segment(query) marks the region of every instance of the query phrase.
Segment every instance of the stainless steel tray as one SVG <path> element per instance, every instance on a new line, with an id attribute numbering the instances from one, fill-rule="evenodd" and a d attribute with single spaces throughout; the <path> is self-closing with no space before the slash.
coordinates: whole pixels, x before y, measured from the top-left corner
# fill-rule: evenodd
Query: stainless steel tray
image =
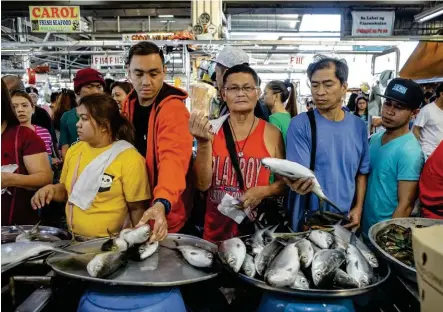
<path id="1" fill-rule="evenodd" d="M 113 285 L 146 286 L 152 286 L 156 287 L 165 286 L 174 286 L 188 284 L 210 279 L 216 277 L 222 269 L 216 265 L 213 268 L 203 269 L 196 268 L 192 266 L 184 259 L 179 251 L 169 249 L 160 245 L 158 251 L 146 260 L 140 262 L 130 261 L 124 266 L 107 278 L 95 278 L 90 276 L 86 269 L 86 265 L 94 255 L 93 254 L 74 258 L 68 255 L 60 254 L 56 253 L 48 258 L 47 262 L 58 274 L 77 279 Z M 187 235 L 177 234 L 169 234 L 167 240 L 173 240 L 177 242 L 181 245 L 190 245 L 202 248 L 212 252 L 215 254 L 217 250 L 217 246 L 209 242 L 199 238 Z M 99 252 L 101 246 L 106 239 L 97 239 L 70 246 L 67 249 L 88 253 Z M 168 246 L 175 244 L 169 242 Z"/>
<path id="2" fill-rule="evenodd" d="M 376 249 L 377 253 L 391 264 L 393 268 L 396 272 L 414 282 L 417 282 L 416 276 L 416 272 L 415 268 L 409 266 L 396 259 L 386 252 L 377 244 L 376 239 L 377 234 L 383 229 L 387 226 L 391 224 L 397 224 L 408 228 L 412 228 L 416 226 L 416 225 L 429 226 L 440 224 L 443 224 L 443 220 L 423 218 L 397 218 L 393 219 L 380 222 L 372 226 L 369 231 L 369 238 L 371 243 Z"/>
<path id="3" fill-rule="evenodd" d="M 45 226 L 39 226 L 39 231 L 43 234 L 49 234 L 57 237 L 63 240 L 72 240 L 72 234 L 65 230 L 53 227 Z M 1 243 L 8 243 L 15 242 L 16 238 L 20 233 L 16 226 L 1 226 Z M 20 227 L 26 230 L 30 230 L 34 225 L 22 225 Z"/>

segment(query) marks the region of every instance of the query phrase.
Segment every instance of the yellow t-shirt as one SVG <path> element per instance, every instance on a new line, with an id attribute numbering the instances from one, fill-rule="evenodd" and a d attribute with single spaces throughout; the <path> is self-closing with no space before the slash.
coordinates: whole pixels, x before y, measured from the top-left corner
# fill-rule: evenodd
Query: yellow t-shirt
<path id="1" fill-rule="evenodd" d="M 96 196 L 89 209 L 84 211 L 75 205 L 72 210 L 73 212 L 72 224 L 70 224 L 70 211 L 69 204 L 66 205 L 66 212 L 67 220 L 75 234 L 91 237 L 104 237 L 108 236 L 108 231 L 114 234 L 118 233 L 123 225 L 128 214 L 128 209 L 127 202 L 135 202 L 150 199 L 151 196 L 149 186 L 145 161 L 135 148 L 131 148 L 124 151 L 118 155 L 108 168 L 106 168 L 102 177 L 102 184 Z M 64 183 L 69 195 L 71 195 L 73 175 L 79 162 L 78 177 L 88 164 L 99 155 L 111 147 L 111 145 L 103 148 L 91 148 L 87 142 L 79 142 L 68 149 L 64 163 L 60 182 Z"/>

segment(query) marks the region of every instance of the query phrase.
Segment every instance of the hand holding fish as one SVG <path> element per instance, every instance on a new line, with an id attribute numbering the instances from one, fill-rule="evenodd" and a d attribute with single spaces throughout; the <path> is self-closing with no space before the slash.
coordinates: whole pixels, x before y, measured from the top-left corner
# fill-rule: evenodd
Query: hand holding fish
<path id="1" fill-rule="evenodd" d="M 315 182 L 313 178 L 308 177 L 304 178 L 300 178 L 293 180 L 291 180 L 285 177 L 282 177 L 287 186 L 291 188 L 291 190 L 301 195 L 304 195 L 308 193 L 312 192 L 313 189 L 315 185 Z"/>
<path id="2" fill-rule="evenodd" d="M 192 135 L 200 142 L 206 142 L 211 140 L 212 136 L 210 132 L 210 124 L 208 119 L 204 114 L 203 112 L 195 111 L 191 113 L 191 114 L 189 122 L 189 130 Z"/>
<path id="3" fill-rule="evenodd" d="M 149 241 L 151 242 L 160 241 L 166 238 L 168 233 L 168 226 L 165 214 L 165 208 L 163 204 L 158 202 L 151 207 L 145 211 L 137 226 L 138 227 L 148 223 L 149 220 L 153 220 L 155 221 L 152 234 Z"/>
<path id="4" fill-rule="evenodd" d="M 253 208 L 257 207 L 266 196 L 266 187 L 264 186 L 259 186 L 248 189 L 245 193 L 240 199 L 240 200 L 243 204 L 242 203 L 242 208 L 245 209 L 249 207 L 253 209 Z"/>
<path id="5" fill-rule="evenodd" d="M 362 207 L 353 207 L 355 208 L 351 209 L 349 214 L 348 217 L 350 219 L 350 223 L 344 225 L 344 227 L 350 229 L 355 228 L 359 228 L 360 226 L 361 217 L 362 213 Z"/>
<path id="6" fill-rule="evenodd" d="M 34 210 L 40 209 L 47 205 L 49 205 L 52 200 L 53 200 L 55 193 L 55 186 L 51 184 L 50 184 L 38 190 L 34 195 L 31 200 L 31 205 Z"/>

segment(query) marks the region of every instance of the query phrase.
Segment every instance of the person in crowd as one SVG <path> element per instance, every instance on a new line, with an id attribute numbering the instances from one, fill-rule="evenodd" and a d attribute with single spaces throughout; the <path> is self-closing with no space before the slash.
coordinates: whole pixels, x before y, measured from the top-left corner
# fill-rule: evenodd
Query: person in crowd
<path id="1" fill-rule="evenodd" d="M 367 182 L 367 176 L 370 170 L 367 134 L 365 123 L 358 117 L 342 109 L 342 100 L 347 91 L 348 68 L 346 61 L 319 55 L 309 66 L 307 72 L 311 87 L 311 92 L 316 109 L 310 112 L 297 115 L 291 122 L 287 134 L 286 159 L 294 161 L 314 171 L 317 179 L 328 198 L 340 207 L 340 214 L 349 216 L 350 221 L 346 226 L 350 228 L 359 226 L 361 217 Z M 293 213 L 292 226 L 294 230 L 301 230 L 305 222 L 303 215 L 308 215 L 319 209 L 319 201 L 310 193 L 314 186 L 313 180 L 308 178 L 302 178 L 292 181 L 285 179 L 292 191 L 289 195 L 288 204 Z M 338 211 L 325 203 L 324 210 L 338 213 Z M 316 134 L 313 138 L 311 133 Z M 316 142 L 315 146 L 311 142 Z M 310 126 L 311 122 L 314 127 Z"/>
<path id="2" fill-rule="evenodd" d="M 150 194 L 146 168 L 143 158 L 132 145 L 134 141 L 134 129 L 127 119 L 120 114 L 117 103 L 108 94 L 92 94 L 81 98 L 77 110 L 79 117 L 77 127 L 80 141 L 69 149 L 66 155 L 60 183 L 47 185 L 36 192 L 31 201 L 33 209 L 41 209 L 52 201 L 61 202 L 66 202 L 66 215 L 69 226 L 80 239 L 88 239 L 94 237 L 108 237 L 109 233 L 117 234 L 131 223 L 136 226 L 145 211 Z M 152 240 L 163 239 L 167 234 L 166 221 L 155 223 Z M 105 163 L 107 167 L 103 172 L 99 170 Z"/>
<path id="3" fill-rule="evenodd" d="M 431 103 L 430 99 L 435 95 L 435 93 L 430 91 L 426 91 L 428 92 L 424 93 L 424 102 L 421 108 L 430 103 Z"/>
<path id="4" fill-rule="evenodd" d="M 74 91 L 78 102 L 82 97 L 93 94 L 104 92 L 105 85 L 105 81 L 102 74 L 96 70 L 91 68 L 86 68 L 78 71 L 74 79 Z M 77 129 L 76 123 L 80 120 L 77 115 L 76 106 L 62 115 L 60 122 L 60 145 L 62 152 L 62 157 L 64 158 L 69 147 L 78 140 Z"/>
<path id="5" fill-rule="evenodd" d="M 112 96 L 116 101 L 121 109 L 122 106 L 124 102 L 132 90 L 132 84 L 126 81 L 123 82 L 117 81 L 111 85 L 111 92 Z"/>
<path id="6" fill-rule="evenodd" d="M 25 88 L 26 93 L 28 93 L 33 102 L 34 106 L 38 106 L 39 96 L 39 92 L 37 88 L 30 86 Z"/>
<path id="7" fill-rule="evenodd" d="M 203 238 L 213 242 L 235 237 L 242 234 L 236 222 L 221 213 L 217 208 L 224 196 L 228 194 L 240 200 L 242 209 L 254 209 L 267 197 L 282 195 L 285 189 L 284 181 L 278 181 L 270 185 L 270 171 L 260 165 L 260 159 L 267 157 L 284 158 L 284 145 L 280 131 L 274 126 L 254 116 L 254 108 L 260 95 L 257 73 L 247 65 L 243 64 L 234 66 L 227 70 L 223 78 L 224 82 L 222 91 L 223 99 L 227 103 L 230 113 L 224 127 L 214 136 L 210 135 L 208 119 L 201 113 L 193 112 L 189 124 L 190 133 L 198 140 L 197 154 L 195 164 L 195 171 L 197 175 L 197 188 L 201 191 L 208 191 Z M 235 144 L 231 152 L 226 148 L 228 135 Z M 236 161 L 231 161 L 233 156 Z M 230 129 L 226 133 L 225 129 Z M 237 178 L 241 175 L 241 179 Z"/>
<path id="8" fill-rule="evenodd" d="M 360 96 L 356 93 L 352 93 L 349 98 L 348 100 L 348 104 L 346 106 L 348 112 L 355 112 L 357 110 L 356 105 L 357 104 L 356 99 Z"/>
<path id="9" fill-rule="evenodd" d="M 355 100 L 356 105 L 356 109 L 354 113 L 354 115 L 355 115 L 360 118 L 364 121 L 367 126 L 368 124 L 368 100 L 366 97 L 362 96 L 358 96 Z"/>
<path id="10" fill-rule="evenodd" d="M 315 107 L 314 103 L 311 99 L 307 99 L 306 102 L 306 109 L 307 111 L 311 111 L 311 110 L 315 109 Z"/>
<path id="11" fill-rule="evenodd" d="M 371 172 L 369 176 L 368 185 L 363 212 L 362 225 L 362 234 L 367 235 L 370 227 L 378 222 L 392 218 L 409 217 L 413 208 L 418 195 L 418 182 L 424 161 L 422 150 L 417 140 L 408 128 L 409 121 L 418 113 L 419 108 L 423 101 L 423 93 L 419 85 L 410 80 L 395 77 L 388 85 L 384 95 L 379 95 L 386 99 L 382 107 L 382 124 L 386 130 L 373 135 L 370 140 L 370 154 Z"/>
<path id="12" fill-rule="evenodd" d="M 17 165 L 18 167 L 13 173 L 7 172 L 1 172 L 1 185 L 2 189 L 1 202 L 2 206 L 1 213 L 1 225 L 26 225 L 38 223 L 39 219 L 38 214 L 33 211 L 30 204 L 30 200 L 33 194 L 32 189 L 41 187 L 51 182 L 52 174 L 44 142 L 39 138 L 35 132 L 27 127 L 22 127 L 14 112 L 8 90 L 5 81 L 1 80 L 1 116 L 2 120 L 1 135 L 1 142 L 2 154 L 1 163 L 2 167 L 8 165 Z"/>
<path id="13" fill-rule="evenodd" d="M 25 91 L 25 87 L 21 77 L 20 77 L 16 75 L 6 75 L 2 77 L 2 79 L 5 83 L 7 87 L 7 90 L 10 92 L 17 90 Z"/>
<path id="14" fill-rule="evenodd" d="M 60 138 L 61 125 L 61 121 L 63 114 L 77 107 L 76 95 L 74 91 L 69 89 L 64 88 L 59 93 L 58 97 L 53 107 L 53 122 L 57 137 Z"/>
<path id="15" fill-rule="evenodd" d="M 153 190 L 153 197 L 150 203 L 150 207 L 143 216 L 141 223 L 146 223 L 148 219 L 161 220 L 167 215 L 169 232 L 174 233 L 182 230 L 188 218 L 191 207 L 190 197 L 191 185 L 186 181 L 191 160 L 193 139 L 188 130 L 189 114 L 184 102 L 187 97 L 187 92 L 164 83 L 166 72 L 164 55 L 162 50 L 154 43 L 145 41 L 132 46 L 127 56 L 128 75 L 132 83 L 134 90 L 124 103 L 122 110 L 133 124 L 135 128 L 135 147 L 145 157 L 148 171 L 149 182 Z"/>
<path id="16" fill-rule="evenodd" d="M 105 85 L 104 92 L 110 95 L 112 95 L 112 89 L 111 87 L 115 81 L 114 79 L 110 78 L 105 78 Z"/>
<path id="17" fill-rule="evenodd" d="M 31 122 L 32 116 L 35 111 L 35 105 L 32 99 L 28 93 L 21 91 L 13 91 L 11 95 L 11 99 L 14 110 L 17 117 L 19 121 L 21 126 L 27 127 L 31 129 L 42 139 L 45 144 L 47 152 L 50 158 L 52 154 L 52 148 L 53 144 L 51 136 L 48 130 L 44 128 L 37 125 L 33 125 Z"/>
<path id="18" fill-rule="evenodd" d="M 226 45 L 220 52 L 217 56 L 215 60 L 216 66 L 215 65 L 216 83 L 221 98 L 224 99 L 221 95 L 221 91 L 223 88 L 223 79 L 224 75 L 228 69 L 236 65 L 249 63 L 249 56 L 242 50 L 238 48 L 228 45 Z M 257 101 L 254 111 L 256 117 L 269 121 L 269 114 L 263 104 Z M 222 103 L 220 107 L 220 117 L 228 113 L 229 113 L 227 103 Z"/>
<path id="19" fill-rule="evenodd" d="M 296 85 L 287 80 L 285 82 L 276 80 L 268 83 L 265 88 L 263 96 L 264 102 L 266 106 L 270 111 L 269 122 L 279 128 L 282 133 L 285 144 L 286 144 L 286 135 L 291 119 L 292 118 L 297 115 L 297 102 Z"/>
<path id="20" fill-rule="evenodd" d="M 52 119 L 56 106 L 57 99 L 60 94 L 60 92 L 58 91 L 56 92 L 52 92 L 50 98 L 50 104 L 49 106 L 51 110 L 51 111 L 50 115 Z"/>
<path id="21" fill-rule="evenodd" d="M 430 156 L 425 163 L 419 181 L 419 197 L 421 205 L 421 213 L 424 218 L 443 219 L 443 140 Z"/>
<path id="22" fill-rule="evenodd" d="M 443 82 L 436 90 L 436 98 L 435 102 L 428 104 L 422 108 L 416 118 L 413 129 L 413 133 L 419 141 L 421 145 L 426 157 L 430 155 L 440 143 L 443 139 Z"/>

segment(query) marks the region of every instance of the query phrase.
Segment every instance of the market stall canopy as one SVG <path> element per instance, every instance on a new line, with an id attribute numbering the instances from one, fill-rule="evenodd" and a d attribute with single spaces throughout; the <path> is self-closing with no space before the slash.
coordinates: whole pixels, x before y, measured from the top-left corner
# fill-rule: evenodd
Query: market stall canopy
<path id="1" fill-rule="evenodd" d="M 443 80 L 443 42 L 426 42 L 422 41 L 417 46 L 403 67 L 400 72 L 400 77 L 411 79 L 422 82 L 422 80 L 433 81 L 438 81 Z"/>

